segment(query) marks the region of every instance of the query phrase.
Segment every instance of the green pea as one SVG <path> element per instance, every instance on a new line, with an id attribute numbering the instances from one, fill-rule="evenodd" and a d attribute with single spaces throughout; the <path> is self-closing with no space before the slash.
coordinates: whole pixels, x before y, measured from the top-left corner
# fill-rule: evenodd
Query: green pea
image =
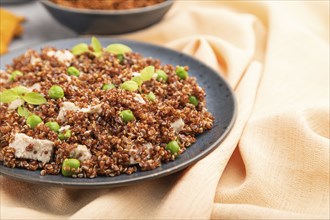
<path id="1" fill-rule="evenodd" d="M 68 68 L 67 71 L 68 75 L 72 75 L 78 77 L 80 76 L 80 72 L 76 67 L 72 66 Z"/>
<path id="2" fill-rule="evenodd" d="M 17 76 L 23 76 L 23 73 L 21 71 L 17 70 L 16 70 L 13 72 L 12 73 L 9 78 L 11 82 L 12 81 L 15 81 Z"/>
<path id="3" fill-rule="evenodd" d="M 162 70 L 158 70 L 156 71 L 157 75 L 157 78 L 155 78 L 159 81 L 162 81 L 167 82 L 168 78 L 167 74 Z"/>
<path id="4" fill-rule="evenodd" d="M 66 130 L 65 133 L 62 133 L 58 134 L 58 138 L 61 140 L 66 140 L 70 138 L 72 133 L 71 130 Z"/>
<path id="5" fill-rule="evenodd" d="M 134 120 L 135 118 L 133 112 L 130 110 L 124 110 L 120 112 L 120 115 L 121 117 L 124 122 L 128 122 Z"/>
<path id="6" fill-rule="evenodd" d="M 189 96 L 189 99 L 190 103 L 194 105 L 195 106 L 197 106 L 199 102 L 197 98 L 194 96 Z"/>
<path id="7" fill-rule="evenodd" d="M 127 81 L 122 84 L 121 83 L 121 88 L 128 91 L 134 91 L 138 89 L 138 85 L 137 82 L 130 80 L 131 81 Z"/>
<path id="8" fill-rule="evenodd" d="M 150 101 L 154 101 L 156 98 L 155 94 L 152 92 L 150 92 L 147 96 Z"/>
<path id="9" fill-rule="evenodd" d="M 177 141 L 173 140 L 174 141 L 170 141 L 166 146 L 166 150 L 169 150 L 172 154 L 177 153 L 179 152 L 180 148 L 180 147 Z"/>
<path id="10" fill-rule="evenodd" d="M 47 122 L 45 125 L 51 129 L 49 130 L 51 130 L 57 133 L 59 131 L 60 127 L 58 123 L 56 122 Z"/>
<path id="11" fill-rule="evenodd" d="M 64 97 L 64 93 L 63 89 L 60 86 L 54 85 L 49 89 L 48 93 L 49 97 L 53 99 L 63 98 Z"/>
<path id="12" fill-rule="evenodd" d="M 103 84 L 102 89 L 102 90 L 106 90 L 104 91 L 108 90 L 113 89 L 116 87 L 111 83 L 109 84 Z"/>
<path id="13" fill-rule="evenodd" d="M 188 72 L 183 68 L 185 67 L 179 66 L 176 68 L 176 73 L 180 78 L 181 79 L 186 79 L 188 76 Z"/>
<path id="14" fill-rule="evenodd" d="M 76 159 L 72 158 L 68 158 L 63 161 L 61 171 L 62 175 L 68 177 L 68 176 L 72 176 L 75 172 L 80 166 L 80 161 Z"/>
<path id="15" fill-rule="evenodd" d="M 42 119 L 38 116 L 34 114 L 32 115 L 31 115 L 27 118 L 26 123 L 33 129 L 39 124 L 42 122 Z"/>

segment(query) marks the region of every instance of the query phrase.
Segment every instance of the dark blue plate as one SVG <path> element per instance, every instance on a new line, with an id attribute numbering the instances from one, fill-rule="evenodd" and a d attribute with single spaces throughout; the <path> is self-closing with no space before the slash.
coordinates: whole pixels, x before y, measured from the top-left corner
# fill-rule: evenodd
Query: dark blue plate
<path id="1" fill-rule="evenodd" d="M 190 69 L 189 72 L 190 76 L 196 77 L 199 85 L 205 89 L 206 93 L 207 108 L 212 113 L 215 118 L 215 122 L 213 128 L 197 137 L 197 142 L 192 145 L 181 155 L 175 161 L 167 163 L 156 169 L 149 171 L 139 171 L 130 175 L 123 174 L 115 177 L 99 177 L 92 179 L 77 179 L 65 177 L 61 175 L 54 176 L 52 175 L 40 176 L 40 171 L 29 171 L 17 168 L 14 169 L 6 167 L 0 164 L 0 171 L 3 175 L 23 181 L 34 183 L 58 185 L 60 186 L 82 188 L 101 188 L 126 185 L 142 181 L 149 180 L 165 176 L 179 171 L 191 165 L 204 157 L 217 147 L 218 148 L 232 127 L 236 117 L 236 104 L 234 95 L 231 89 L 224 79 L 218 73 L 199 61 L 189 56 L 182 53 L 159 46 L 139 42 L 120 39 L 108 38 L 100 38 L 101 44 L 106 45 L 113 43 L 122 43 L 128 45 L 134 51 L 140 53 L 144 56 L 149 56 L 155 58 L 160 59 L 162 64 L 183 65 L 188 65 Z M 50 46 L 60 48 L 70 48 L 74 45 L 82 42 L 89 43 L 91 38 L 77 38 L 54 41 L 31 47 L 37 50 L 43 47 Z M 22 49 L 1 57 L 1 69 L 5 69 L 5 65 L 12 63 L 12 59 L 24 53 L 27 49 Z"/>

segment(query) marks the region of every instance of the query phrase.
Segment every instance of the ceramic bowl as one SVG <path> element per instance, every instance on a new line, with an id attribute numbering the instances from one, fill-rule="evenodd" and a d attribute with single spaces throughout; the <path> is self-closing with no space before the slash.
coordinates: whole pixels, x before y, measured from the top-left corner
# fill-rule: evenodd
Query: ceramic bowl
<path id="1" fill-rule="evenodd" d="M 159 22 L 168 11 L 173 4 L 173 0 L 165 0 L 164 2 L 151 6 L 126 10 L 104 10 L 82 9 L 67 7 L 54 3 L 48 0 L 42 0 L 41 2 L 49 12 L 58 22 L 67 27 L 80 34 L 110 35 L 115 34 L 119 34 L 136 31 L 147 27 Z"/>

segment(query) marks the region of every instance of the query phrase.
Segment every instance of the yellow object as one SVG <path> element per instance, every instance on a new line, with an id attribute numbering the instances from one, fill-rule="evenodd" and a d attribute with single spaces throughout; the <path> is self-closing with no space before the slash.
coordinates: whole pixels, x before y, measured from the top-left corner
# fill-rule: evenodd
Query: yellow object
<path id="1" fill-rule="evenodd" d="M 23 32 L 23 26 L 22 28 L 21 23 L 24 19 L 24 17 L 18 16 L 17 16 L 8 11 L 4 9 L 0 8 L 0 54 L 3 54 L 7 52 L 8 48 L 8 46 L 13 38 L 16 36 L 20 36 Z"/>

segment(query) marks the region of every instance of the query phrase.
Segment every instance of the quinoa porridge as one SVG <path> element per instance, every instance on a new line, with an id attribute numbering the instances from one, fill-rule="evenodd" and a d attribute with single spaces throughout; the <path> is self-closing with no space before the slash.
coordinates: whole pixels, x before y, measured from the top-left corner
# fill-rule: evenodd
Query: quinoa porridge
<path id="1" fill-rule="evenodd" d="M 24 168 L 30 170 L 40 170 L 41 175 L 49 174 L 80 178 L 93 178 L 99 176 L 113 176 L 154 169 L 179 157 L 196 140 L 196 136 L 211 128 L 215 118 L 206 110 L 205 92 L 197 83 L 195 78 L 189 76 L 189 67 L 165 65 L 156 59 L 142 56 L 125 45 L 119 44 L 112 44 L 104 48 L 97 39 L 93 37 L 91 45 L 79 44 L 68 50 L 57 49 L 51 47 L 43 48 L 40 53 L 30 49 L 24 54 L 14 59 L 13 63 L 0 72 L 0 163 L 11 168 Z"/>
<path id="2" fill-rule="evenodd" d="M 95 0 L 91 1 L 81 0 L 50 0 L 53 2 L 57 4 L 69 7 L 87 9 L 108 10 L 124 10 L 138 8 L 150 6 L 164 2 L 164 0 Z"/>

